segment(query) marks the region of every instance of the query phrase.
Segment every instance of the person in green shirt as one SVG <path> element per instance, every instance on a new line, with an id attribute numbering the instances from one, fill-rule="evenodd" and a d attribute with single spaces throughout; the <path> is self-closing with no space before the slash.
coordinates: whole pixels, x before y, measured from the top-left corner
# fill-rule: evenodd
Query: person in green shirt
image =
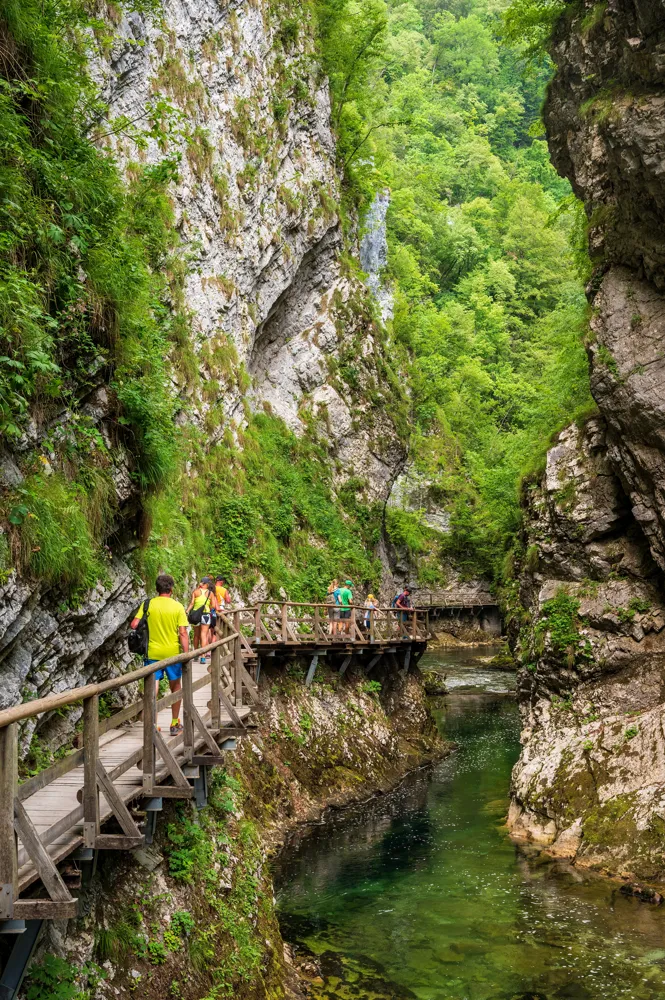
<path id="1" fill-rule="evenodd" d="M 339 591 L 340 617 L 340 621 L 343 623 L 342 628 L 346 634 L 350 634 L 351 624 L 351 606 L 353 602 L 352 582 L 348 579 Z"/>
<path id="2" fill-rule="evenodd" d="M 148 607 L 148 647 L 147 656 L 144 661 L 146 665 L 189 651 L 189 626 L 184 606 L 173 598 L 174 578 L 167 574 L 161 574 L 156 581 L 157 597 L 150 600 Z M 182 663 L 178 663 L 156 671 L 154 675 L 158 693 L 159 681 L 166 675 L 168 679 L 171 692 L 180 691 L 182 686 Z M 170 735 L 178 735 L 183 729 L 179 719 L 181 700 L 172 705 L 172 722 L 170 728 Z M 131 623 L 131 628 L 135 629 L 143 615 L 143 603 Z"/>

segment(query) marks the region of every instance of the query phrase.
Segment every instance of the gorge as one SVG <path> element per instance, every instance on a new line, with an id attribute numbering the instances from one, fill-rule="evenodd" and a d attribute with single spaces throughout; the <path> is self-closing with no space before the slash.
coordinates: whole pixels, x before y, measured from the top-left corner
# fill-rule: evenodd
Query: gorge
<path id="1" fill-rule="evenodd" d="M 206 810 L 167 802 L 154 845 L 126 858 L 102 851 L 79 918 L 43 930 L 22 994 L 29 1000 L 142 996 L 187 998 L 333 996 L 340 966 L 296 957 L 304 936 L 282 908 L 284 948 L 267 860 L 302 824 L 319 824 L 332 810 L 387 792 L 418 767 L 435 797 L 441 775 L 483 774 L 478 727 L 489 726 L 501 766 L 486 772 L 496 796 L 472 799 L 496 824 L 463 827 L 497 855 L 478 878 L 510 895 L 541 864 L 573 881 L 602 875 L 647 899 L 659 899 L 665 876 L 664 596 L 662 240 L 665 6 L 644 0 L 139 0 L 94 4 L 77 0 L 1 0 L 0 5 L 0 709 L 122 674 L 135 665 L 126 640 L 128 624 L 159 572 L 171 572 L 184 599 L 204 572 L 226 576 L 235 607 L 266 601 L 323 602 L 331 578 L 353 579 L 359 605 L 373 592 L 384 607 L 407 585 L 416 603 L 499 603 L 515 670 L 522 745 L 513 770 L 516 717 L 503 689 L 487 715 L 457 714 L 426 696 L 418 667 L 318 665 L 310 688 L 305 661 L 261 670 L 256 725 L 225 768 L 214 768 Z M 437 941 L 422 984 L 417 961 L 403 981 L 375 940 L 373 965 L 349 966 L 339 996 L 605 998 L 611 979 L 594 982 L 593 943 L 583 952 L 584 977 L 550 975 L 546 951 L 516 974 L 507 957 L 475 959 L 469 940 L 486 913 L 467 912 L 459 951 L 427 921 L 409 930 Z M 81 745 L 82 707 L 29 719 L 19 733 L 20 779 L 34 777 Z M 660 911 L 635 897 L 624 931 L 650 968 L 639 998 L 658 996 Z M 590 920 L 602 935 L 601 890 L 589 889 Z M 321 880 L 346 862 L 346 847 L 332 847 Z M 380 880 L 368 884 L 376 918 L 382 905 Z M 109 713 L 127 706 L 119 694 L 100 706 Z M 460 960 L 468 966 L 458 978 L 440 970 Z M 390 804 L 378 826 L 403 821 Z M 372 817 L 357 828 L 374 844 Z M 438 805 L 427 821 L 447 828 Z M 301 874 L 291 882 L 296 917 Z M 470 739 L 455 756 L 448 739 Z M 517 858 L 508 882 L 499 866 Z M 446 875 L 438 892 L 456 894 Z"/>

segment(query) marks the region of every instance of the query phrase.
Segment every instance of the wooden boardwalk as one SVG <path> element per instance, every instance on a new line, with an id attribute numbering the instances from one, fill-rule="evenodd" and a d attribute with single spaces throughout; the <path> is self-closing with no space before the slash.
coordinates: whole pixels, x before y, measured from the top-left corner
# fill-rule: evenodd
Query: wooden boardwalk
<path id="1" fill-rule="evenodd" d="M 55 862 L 62 860 L 84 843 L 82 793 L 84 786 L 84 767 L 83 763 L 34 791 L 30 792 L 31 780 L 18 787 L 18 797 L 31 820 L 37 833 Z M 143 771 L 141 765 L 144 739 L 142 722 L 133 721 L 100 736 L 98 758 L 123 803 L 127 804 L 143 797 Z M 209 725 L 211 716 L 208 706 L 211 696 L 210 676 L 207 665 L 196 662 L 192 668 L 195 706 L 205 724 Z M 165 742 L 181 769 L 188 764 L 183 735 L 170 737 L 171 708 L 167 706 L 158 711 L 156 722 Z M 39 878 L 39 874 L 19 838 L 18 863 L 18 888 L 20 893 Z M 99 798 L 99 821 L 102 825 L 114 815 L 113 806 L 100 789 Z M 165 764 L 158 762 L 154 780 L 158 786 L 171 776 Z M 233 721 L 226 710 L 220 711 L 220 729 L 210 732 L 223 737 L 222 728 L 233 726 Z M 194 741 L 194 751 L 210 752 L 202 736 Z M 239 705 L 235 712 L 244 721 L 249 714 L 251 708 Z M 205 684 L 197 688 L 197 682 L 203 679 Z M 40 784 L 38 774 L 36 784 Z"/>
<path id="2" fill-rule="evenodd" d="M 0 933 L 5 921 L 73 918 L 78 905 L 66 881 L 72 861 L 100 850 L 134 850 L 145 843 L 164 798 L 192 799 L 203 805 L 207 768 L 224 763 L 226 751 L 235 747 L 235 738 L 247 731 L 248 717 L 258 700 L 258 677 L 262 662 L 279 666 L 285 658 L 306 657 L 306 684 L 311 684 L 322 656 L 343 675 L 353 661 L 367 674 L 382 660 L 406 673 L 425 650 L 429 633 L 427 612 L 412 610 L 350 608 L 343 619 L 328 605 L 281 602 L 265 602 L 219 615 L 216 641 L 206 647 L 140 668 L 117 678 L 19 705 L 0 712 Z M 83 703 L 83 746 L 21 784 L 18 779 L 18 723 L 41 714 Z M 154 671 L 178 661 L 183 664 L 182 691 L 155 699 Z M 128 686 L 134 700 L 109 718 L 99 719 L 99 695 Z M 183 733 L 169 736 L 172 703 L 182 699 Z"/>

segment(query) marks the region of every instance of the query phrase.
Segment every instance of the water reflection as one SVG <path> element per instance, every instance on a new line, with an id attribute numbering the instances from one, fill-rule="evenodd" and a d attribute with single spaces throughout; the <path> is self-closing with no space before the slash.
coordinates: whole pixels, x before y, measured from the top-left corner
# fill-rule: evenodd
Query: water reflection
<path id="1" fill-rule="evenodd" d="M 413 996 L 423 1000 L 651 1000 L 662 997 L 665 984 L 665 915 L 662 910 L 619 895 L 615 886 L 563 863 L 553 863 L 516 849 L 502 828 L 510 771 L 518 752 L 519 722 L 515 703 L 500 692 L 485 696 L 478 691 L 474 697 L 455 695 L 445 721 L 446 732 L 460 749 L 430 772 L 412 775 L 396 793 L 334 818 L 329 824 L 315 828 L 281 860 L 275 872 L 283 932 L 288 939 L 318 956 L 324 982 L 312 987 L 315 997 L 366 1000 Z M 455 664 L 450 669 L 477 670 L 477 664 Z"/>

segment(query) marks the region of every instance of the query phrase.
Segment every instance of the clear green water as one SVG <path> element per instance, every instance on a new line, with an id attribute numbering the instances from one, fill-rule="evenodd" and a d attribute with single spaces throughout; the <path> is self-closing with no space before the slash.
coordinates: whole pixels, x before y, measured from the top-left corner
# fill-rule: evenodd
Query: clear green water
<path id="1" fill-rule="evenodd" d="M 275 872 L 282 929 L 301 963 L 314 954 L 324 981 L 312 984 L 312 996 L 342 1000 L 415 997 L 425 1000 L 630 1000 L 665 998 L 665 910 L 621 895 L 611 883 L 515 848 L 503 829 L 511 768 L 518 754 L 519 721 L 513 700 L 496 694 L 475 694 L 451 696 L 442 727 L 459 749 L 431 772 L 412 775 L 395 794 L 351 811 L 312 831 L 281 858 Z M 473 664 L 451 666 L 453 673 L 474 668 Z"/>

